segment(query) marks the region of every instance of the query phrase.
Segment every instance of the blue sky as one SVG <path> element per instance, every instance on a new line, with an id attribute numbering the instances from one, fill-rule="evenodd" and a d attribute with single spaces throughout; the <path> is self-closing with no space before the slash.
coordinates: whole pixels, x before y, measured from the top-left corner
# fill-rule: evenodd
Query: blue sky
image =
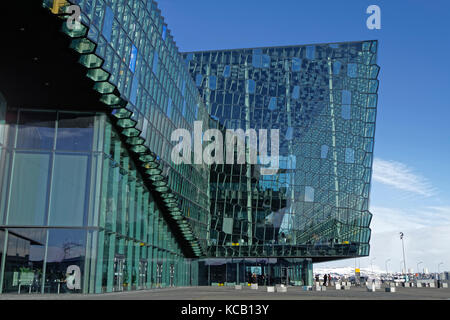
<path id="1" fill-rule="evenodd" d="M 181 51 L 190 51 L 349 41 L 378 39 L 379 43 L 378 63 L 381 67 L 375 150 L 374 176 L 371 197 L 371 210 L 374 215 L 372 226 L 373 233 L 371 257 L 358 259 L 357 264 L 367 268 L 372 257 L 374 266 L 384 270 L 386 260 L 391 259 L 391 269 L 399 271 L 401 256 L 401 244 L 397 233 L 402 230 L 405 234 L 408 268 L 416 269 L 417 262 L 423 261 L 422 267 L 435 271 L 439 262 L 445 262 L 441 269 L 450 269 L 450 100 L 450 0 L 394 0 L 385 1 L 347 0 L 343 1 L 329 0 L 304 1 L 300 0 L 280 0 L 276 1 L 260 0 L 159 0 L 159 6 Z M 369 30 L 366 26 L 366 8 L 373 3 L 381 8 L 381 30 Z M 326 265 L 341 266 L 351 265 L 355 262 L 347 260 Z"/>

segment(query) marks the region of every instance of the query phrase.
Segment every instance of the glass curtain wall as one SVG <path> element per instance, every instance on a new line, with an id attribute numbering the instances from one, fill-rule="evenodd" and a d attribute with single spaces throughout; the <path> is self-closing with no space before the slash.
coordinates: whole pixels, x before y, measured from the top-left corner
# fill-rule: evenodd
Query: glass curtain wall
<path id="1" fill-rule="evenodd" d="M 257 283 L 260 285 L 272 285 L 281 284 L 299 286 L 307 285 L 308 286 L 312 285 L 312 259 L 291 258 L 287 259 L 283 258 L 230 258 L 226 259 L 212 258 L 208 259 L 200 260 L 200 273 L 207 276 L 200 280 L 202 285 L 221 286 L 232 286 L 237 284 L 246 285 L 253 283 Z"/>
<path id="2" fill-rule="evenodd" d="M 168 228 L 126 149 L 106 115 L 68 112 L 21 110 L 3 112 L 0 128 L 1 135 L 0 182 L 1 189 L 0 252 L 1 269 L 0 278 L 1 290 L 5 293 L 67 293 L 72 292 L 95 293 L 186 285 L 197 282 L 197 275 L 191 275 L 191 262 L 185 259 L 180 248 Z"/>

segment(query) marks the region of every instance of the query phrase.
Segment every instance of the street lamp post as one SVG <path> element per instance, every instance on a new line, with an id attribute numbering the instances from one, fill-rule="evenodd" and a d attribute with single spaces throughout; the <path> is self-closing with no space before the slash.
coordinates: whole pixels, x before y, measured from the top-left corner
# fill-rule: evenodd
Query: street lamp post
<path id="1" fill-rule="evenodd" d="M 407 273 L 406 265 L 405 252 L 404 246 L 404 242 L 403 237 L 404 239 L 404 233 L 402 232 L 400 232 L 400 238 L 402 241 L 403 256 L 403 260 L 405 273 Z"/>
<path id="2" fill-rule="evenodd" d="M 438 287 L 440 287 L 440 265 L 444 264 L 442 263 L 444 262 L 440 262 L 438 265 L 438 271 L 436 279 L 437 282 L 438 280 Z"/>
<path id="3" fill-rule="evenodd" d="M 385 261 L 386 271 L 387 276 L 389 274 L 388 271 L 388 262 L 392 259 L 388 259 Z"/>

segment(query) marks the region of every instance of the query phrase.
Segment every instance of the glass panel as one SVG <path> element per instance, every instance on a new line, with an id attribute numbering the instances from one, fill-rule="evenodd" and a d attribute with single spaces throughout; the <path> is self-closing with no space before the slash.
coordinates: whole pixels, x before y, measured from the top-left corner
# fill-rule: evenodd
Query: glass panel
<path id="1" fill-rule="evenodd" d="M 196 86 L 199 87 L 200 87 L 202 83 L 203 77 L 201 74 L 197 74 L 196 77 Z"/>
<path id="2" fill-rule="evenodd" d="M 171 119 L 172 111 L 172 100 L 170 97 L 168 100 L 168 106 L 166 114 L 169 119 Z"/>
<path id="3" fill-rule="evenodd" d="M 104 19 L 102 35 L 106 38 L 108 42 L 111 42 L 112 26 L 113 25 L 114 13 L 110 7 L 108 6 L 107 5 L 105 12 Z"/>
<path id="4" fill-rule="evenodd" d="M 229 65 L 227 65 L 224 67 L 223 76 L 226 78 L 230 77 L 231 73 L 231 69 Z"/>
<path id="5" fill-rule="evenodd" d="M 356 77 L 357 75 L 357 64 L 353 63 L 349 63 L 348 66 L 348 68 L 347 73 L 349 77 Z"/>
<path id="6" fill-rule="evenodd" d="M 73 155 L 57 154 L 55 158 L 51 197 L 51 205 L 50 210 L 49 225 L 56 226 L 82 226 L 84 221 L 87 208 L 87 184 L 86 186 L 89 157 L 86 155 Z"/>
<path id="7" fill-rule="evenodd" d="M 298 58 L 292 58 L 292 70 L 293 72 L 297 72 L 301 70 L 302 59 Z"/>
<path id="8" fill-rule="evenodd" d="M 250 79 L 248 80 L 247 81 L 247 92 L 251 94 L 255 93 L 255 89 L 256 85 L 254 80 Z"/>
<path id="9" fill-rule="evenodd" d="M 309 186 L 306 186 L 305 189 L 305 202 L 314 202 L 314 188 Z"/>
<path id="10" fill-rule="evenodd" d="M 58 229 L 54 230 L 49 230 L 48 244 L 46 264 L 45 289 L 45 293 L 72 293 L 81 292 L 83 288 L 84 268 L 86 245 L 86 231 L 82 230 L 64 229 Z"/>
<path id="11" fill-rule="evenodd" d="M 59 116 L 56 148 L 57 150 L 72 151 L 91 151 L 92 149 L 94 119 L 92 115 L 85 116 L 69 113 L 60 113 Z"/>
<path id="12" fill-rule="evenodd" d="M 209 77 L 209 87 L 211 90 L 215 90 L 217 86 L 217 80 L 216 76 L 213 75 Z"/>
<path id="13" fill-rule="evenodd" d="M 353 149 L 351 148 L 346 148 L 345 151 L 345 163 L 354 163 L 354 155 L 355 153 Z"/>
<path id="14" fill-rule="evenodd" d="M 16 152 L 14 162 L 14 166 L 11 187 L 11 197 L 9 205 L 9 214 L 8 225 L 44 225 L 46 212 L 47 198 L 47 188 L 49 173 L 50 154 L 40 154 L 22 153 Z"/>
<path id="15" fill-rule="evenodd" d="M 7 249 L 5 263 L 5 267 L 3 287 L 3 292 L 10 293 L 16 293 L 20 294 L 24 293 L 41 292 L 43 265 L 45 251 L 46 233 L 46 229 L 9 229 L 7 243 Z"/>
<path id="16" fill-rule="evenodd" d="M 343 90 L 342 93 L 342 104 L 347 105 L 351 104 L 351 92 L 347 90 Z"/>
<path id="17" fill-rule="evenodd" d="M 295 99 L 299 99 L 300 95 L 300 87 L 298 86 L 294 86 L 292 94 L 292 98 Z"/>
<path id="18" fill-rule="evenodd" d="M 327 156 L 329 148 L 327 145 L 322 145 L 321 148 L 321 158 L 323 159 L 327 158 Z"/>
<path id="19" fill-rule="evenodd" d="M 351 118 L 351 106 L 349 105 L 342 105 L 342 118 L 348 120 Z"/>
<path id="20" fill-rule="evenodd" d="M 19 127 L 17 142 L 17 148 L 28 149 L 43 149 L 48 150 L 53 148 L 55 131 L 56 113 L 44 112 L 20 112 Z"/>
<path id="21" fill-rule="evenodd" d="M 129 67 L 130 69 L 133 73 L 135 72 L 137 57 L 138 51 L 137 49 L 133 44 L 132 47 L 130 61 Z"/>
<path id="22" fill-rule="evenodd" d="M 154 56 L 153 62 L 153 66 L 152 69 L 154 74 L 156 75 L 158 70 L 158 61 L 159 57 L 158 56 L 158 52 L 155 51 Z"/>
<path id="23" fill-rule="evenodd" d="M 315 46 L 307 46 L 306 49 L 306 55 L 307 59 L 313 60 L 314 58 L 315 60 Z"/>
<path id="24" fill-rule="evenodd" d="M 333 64 L 333 73 L 334 75 L 338 75 L 340 73 L 341 65 L 342 65 L 340 61 L 335 61 Z"/>
<path id="25" fill-rule="evenodd" d="M 277 97 L 271 97 L 270 99 L 269 106 L 269 110 L 273 111 L 277 109 Z"/>

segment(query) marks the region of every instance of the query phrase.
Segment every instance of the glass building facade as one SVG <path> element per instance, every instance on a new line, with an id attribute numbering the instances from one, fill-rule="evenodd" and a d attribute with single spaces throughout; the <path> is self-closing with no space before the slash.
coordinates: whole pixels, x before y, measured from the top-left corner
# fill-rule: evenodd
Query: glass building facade
<path id="1" fill-rule="evenodd" d="M 89 100 L 93 108 L 77 106 L 74 98 L 47 105 L 43 102 L 22 103 L 0 86 L 0 293 L 98 293 L 166 287 L 246 283 L 303 285 L 312 283 L 312 262 L 369 255 L 370 215 L 368 209 L 378 88 L 377 41 L 332 44 L 180 53 L 154 0 L 42 0 L 30 5 L 31 16 L 22 19 L 40 19 L 40 25 L 55 28 L 64 38 L 60 41 L 83 71 L 83 76 L 70 81 L 88 83 L 96 100 Z M 171 132 L 181 128 L 193 133 L 194 121 L 200 121 L 204 129 L 280 129 L 279 171 L 270 175 L 261 174 L 264 164 L 175 164 L 170 156 L 177 141 L 171 141 Z M 81 14 L 80 24 L 68 24 L 73 9 L 77 5 Z M 32 78 L 38 72 L 28 67 L 23 76 Z M 76 92 L 82 97 L 88 92 Z"/>
<path id="2" fill-rule="evenodd" d="M 208 255 L 219 257 L 311 257 L 317 260 L 368 255 L 369 247 L 371 214 L 368 209 L 374 138 L 379 68 L 376 64 L 377 41 L 360 42 L 185 53 L 186 62 L 211 116 L 225 129 L 278 129 L 280 133 L 279 148 L 279 171 L 274 175 L 261 175 L 262 162 L 256 165 L 240 164 L 229 164 L 213 167 L 211 178 L 211 208 L 212 222 Z"/>

